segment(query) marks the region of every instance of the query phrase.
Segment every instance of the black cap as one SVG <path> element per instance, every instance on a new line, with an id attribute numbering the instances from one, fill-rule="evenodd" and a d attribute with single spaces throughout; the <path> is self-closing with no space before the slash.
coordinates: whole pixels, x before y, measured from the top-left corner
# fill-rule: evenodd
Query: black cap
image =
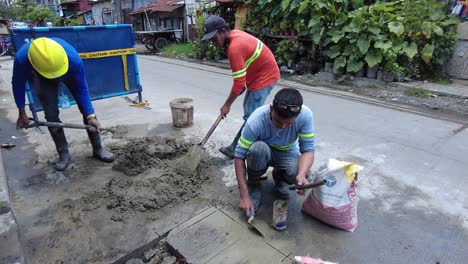
<path id="1" fill-rule="evenodd" d="M 205 22 L 204 27 L 204 34 L 202 38 L 203 41 L 211 39 L 218 31 L 218 30 L 223 28 L 227 28 L 227 25 L 224 19 L 218 16 L 214 15 L 210 16 L 209 16 Z"/>

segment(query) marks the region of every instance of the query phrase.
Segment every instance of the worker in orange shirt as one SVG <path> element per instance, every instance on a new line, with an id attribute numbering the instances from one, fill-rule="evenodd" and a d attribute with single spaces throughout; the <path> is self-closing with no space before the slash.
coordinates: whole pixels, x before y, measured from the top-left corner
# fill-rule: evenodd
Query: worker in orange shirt
<path id="1" fill-rule="evenodd" d="M 229 29 L 224 19 L 218 16 L 213 15 L 208 17 L 204 25 L 204 34 L 201 40 L 211 40 L 212 44 L 218 48 L 224 48 L 229 59 L 230 65 L 232 71 L 233 83 L 230 94 L 221 108 L 220 111 L 224 119 L 230 111 L 230 107 L 237 97 L 247 89 L 243 104 L 244 110 L 243 120 L 246 120 L 254 110 L 263 105 L 266 99 L 277 82 L 280 78 L 280 72 L 274 56 L 270 49 L 257 38 L 247 33 L 240 30 L 229 30 Z M 234 152 L 245 123 L 245 121 L 230 146 L 220 148 L 220 152 L 230 158 L 234 158 Z"/>

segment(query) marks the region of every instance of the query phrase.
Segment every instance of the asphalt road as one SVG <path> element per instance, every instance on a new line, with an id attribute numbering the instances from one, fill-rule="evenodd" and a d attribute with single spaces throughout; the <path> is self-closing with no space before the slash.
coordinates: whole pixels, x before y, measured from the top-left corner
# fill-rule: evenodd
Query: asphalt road
<path id="1" fill-rule="evenodd" d="M 314 112 L 316 132 L 316 158 L 314 170 L 325 164 L 328 158 L 335 158 L 359 164 L 365 168 L 359 176 L 358 195 L 360 199 L 358 211 L 359 225 L 354 233 L 335 230 L 301 213 L 300 208 L 302 197 L 291 200 L 288 232 L 276 236 L 270 244 L 285 254 L 296 255 L 308 255 L 342 263 L 465 263 L 468 258 L 468 202 L 466 191 L 468 187 L 468 132 L 463 121 L 441 119 L 406 109 L 397 109 L 365 99 L 358 100 L 340 92 L 339 96 L 333 96 L 334 92 L 324 88 L 310 87 L 289 82 L 288 86 L 300 88 L 305 104 Z M 141 112 L 133 109 L 122 111 L 123 100 L 116 98 L 94 102 L 95 107 L 105 125 L 150 123 L 158 128 L 159 134 L 170 134 L 171 130 L 168 125 L 171 121 L 169 102 L 172 98 L 185 97 L 194 98 L 195 116 L 194 127 L 187 130 L 184 136 L 202 138 L 219 113 L 219 109 L 227 96 L 232 82 L 229 71 L 207 66 L 147 56 L 139 56 L 139 65 L 144 98 L 149 100 L 153 109 L 142 116 Z M 211 151 L 230 141 L 242 123 L 242 100 L 237 99 L 227 119 L 222 121 L 210 140 Z M 16 112 L 8 95 L 10 87 L 3 82 L 0 97 L 9 99 L 10 105 L 1 107 L 7 115 L 2 115 L 2 141 L 8 139 L 14 131 L 9 124 L 14 121 Z M 221 181 L 228 187 L 236 184 L 232 165 L 223 170 L 225 174 Z M 6 171 L 21 170 L 24 164 L 15 163 L 15 159 L 4 155 Z M 266 209 L 257 218 L 267 221 L 272 213 L 268 205 L 273 198 L 267 194 L 264 204 Z M 10 178 L 13 193 L 28 193 L 16 179 Z M 71 121 L 80 121 L 75 109 L 62 114 Z M 22 140 L 35 141 L 26 135 L 20 136 Z M 23 198 L 22 204 L 37 204 Z M 272 95 L 283 86 L 277 85 Z M 45 193 L 49 187 L 45 186 L 40 192 Z M 53 158 L 54 151 L 49 148 L 49 153 Z M 271 180 L 266 189 L 272 188 Z M 3 77 L 8 76 L 6 72 L 2 72 Z M 67 194 L 61 193 L 61 200 Z M 29 193 L 30 199 L 35 193 Z"/>

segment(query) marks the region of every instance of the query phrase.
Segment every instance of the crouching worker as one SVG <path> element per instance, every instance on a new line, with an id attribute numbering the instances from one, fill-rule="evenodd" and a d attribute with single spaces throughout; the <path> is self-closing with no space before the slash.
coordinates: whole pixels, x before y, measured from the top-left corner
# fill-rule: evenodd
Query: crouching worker
<path id="1" fill-rule="evenodd" d="M 100 125 L 95 114 L 91 101 L 82 60 L 75 48 L 62 39 L 56 38 L 48 38 L 42 37 L 26 44 L 21 47 L 16 54 L 13 71 L 12 84 L 13 91 L 16 104 L 19 110 L 19 116 L 17 122 L 17 129 L 28 124 L 29 120 L 25 110 L 25 87 L 26 81 L 32 81 L 37 89 L 39 97 L 43 107 L 45 115 L 45 119 L 49 122 L 60 122 L 59 115 L 58 101 L 59 83 L 62 82 L 67 86 L 75 99 L 82 115 L 84 124 L 96 127 L 98 132 L 94 133 L 87 131 L 93 150 L 93 156 L 104 162 L 112 162 L 114 158 L 113 154 L 105 150 L 101 142 L 99 129 Z M 58 171 L 62 171 L 67 168 L 71 160 L 66 139 L 63 128 L 56 128 L 48 127 L 49 131 L 56 146 L 59 158 L 54 167 Z"/>
<path id="2" fill-rule="evenodd" d="M 282 199 L 289 199 L 289 191 L 288 185 L 295 184 L 300 185 L 307 184 L 309 173 L 314 161 L 314 130 L 313 113 L 309 108 L 303 105 L 302 95 L 296 89 L 282 89 L 275 96 L 272 105 L 266 105 L 256 109 L 248 119 L 244 128 L 235 150 L 235 169 L 240 195 L 240 208 L 248 217 L 250 209 L 253 213 L 258 209 L 261 199 L 261 193 L 262 177 L 270 166 L 273 167 L 273 178 L 275 182 L 275 194 Z M 303 195 L 304 191 L 297 190 L 299 194 Z"/>

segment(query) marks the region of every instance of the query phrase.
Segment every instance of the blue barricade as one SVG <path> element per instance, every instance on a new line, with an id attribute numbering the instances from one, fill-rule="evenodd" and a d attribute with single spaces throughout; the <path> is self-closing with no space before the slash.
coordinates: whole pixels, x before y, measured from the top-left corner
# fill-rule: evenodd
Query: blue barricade
<path id="1" fill-rule="evenodd" d="M 123 24 L 115 24 L 117 25 L 95 26 L 49 27 L 19 28 L 10 30 L 15 50 L 18 50 L 21 46 L 35 38 L 44 37 L 55 37 L 63 39 L 76 48 L 83 60 L 88 85 L 90 90 L 91 100 L 95 100 L 134 93 L 138 93 L 139 101 L 142 101 L 141 93 L 142 89 L 140 82 L 136 55 L 135 50 L 135 37 L 131 25 Z M 38 111 L 42 111 L 42 106 L 37 95 L 37 90 L 32 83 L 27 83 L 26 88 L 30 108 L 34 115 Z M 70 104 L 75 104 L 73 97 L 65 85 L 61 85 L 60 94 L 66 94 L 70 100 Z"/>

